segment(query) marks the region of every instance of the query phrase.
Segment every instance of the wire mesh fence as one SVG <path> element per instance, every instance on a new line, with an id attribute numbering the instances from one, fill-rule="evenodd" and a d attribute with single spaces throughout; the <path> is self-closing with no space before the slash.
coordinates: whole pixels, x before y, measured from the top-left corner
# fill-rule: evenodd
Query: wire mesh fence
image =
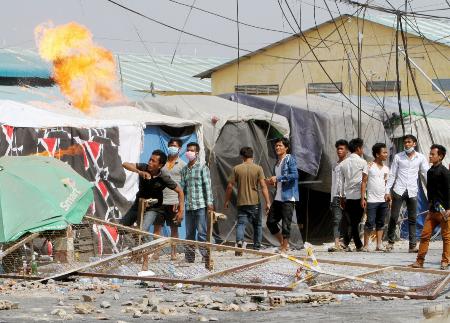
<path id="1" fill-rule="evenodd" d="M 316 285 L 311 287 L 313 291 L 327 291 L 339 294 L 348 293 L 353 293 L 357 295 L 370 295 L 402 297 L 407 296 L 418 299 L 435 299 L 445 287 L 449 281 L 449 276 L 446 272 L 434 270 L 418 270 L 402 267 L 391 266 L 378 269 L 371 272 L 358 275 L 360 277 L 371 280 L 388 283 L 388 285 L 372 284 L 362 281 L 347 279 L 341 279 Z M 395 286 L 401 286 L 409 290 L 395 288 Z"/>
<path id="2" fill-rule="evenodd" d="M 366 294 L 404 295 L 405 291 L 413 293 L 418 298 L 432 298 L 443 288 L 448 280 L 448 274 L 437 271 L 413 271 L 403 268 L 324 261 L 317 264 L 306 254 L 304 258 L 299 259 L 272 253 L 201 242 L 156 236 L 133 227 L 127 227 L 86 216 L 82 224 L 72 226 L 66 230 L 41 232 L 23 237 L 20 241 L 2 246 L 1 261 L 2 274 L 27 279 L 39 279 L 43 281 L 72 276 L 90 276 L 136 280 L 232 287 L 275 290 L 292 290 L 300 283 L 305 283 L 314 290 L 342 293 L 351 292 Z M 370 278 L 365 281 L 358 281 L 359 277 Z M 395 288 L 402 285 L 403 290 Z"/>

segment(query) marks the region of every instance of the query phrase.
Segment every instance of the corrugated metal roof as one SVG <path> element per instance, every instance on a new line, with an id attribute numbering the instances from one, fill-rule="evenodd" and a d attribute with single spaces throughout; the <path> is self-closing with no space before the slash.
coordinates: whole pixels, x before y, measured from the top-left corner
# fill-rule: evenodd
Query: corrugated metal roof
<path id="1" fill-rule="evenodd" d="M 172 64 L 171 62 L 172 56 L 155 56 L 132 54 L 119 54 L 117 57 L 118 65 L 124 88 L 128 88 L 134 90 L 150 90 L 152 82 L 155 91 L 197 92 L 211 92 L 211 83 L 209 79 L 200 80 L 200 79 L 193 77 L 197 73 L 221 64 L 229 59 L 224 58 L 187 56 L 176 56 Z"/>
<path id="2" fill-rule="evenodd" d="M 414 35 L 423 36 L 428 39 L 445 45 L 450 46 L 450 36 L 449 32 L 450 28 L 450 24 L 448 21 L 436 20 L 421 18 L 408 17 L 407 21 L 403 21 L 403 29 L 409 33 Z M 245 59 L 287 42 L 293 39 L 297 39 L 300 34 L 295 34 L 280 40 L 271 44 L 239 57 L 239 58 L 233 59 L 196 74 L 195 77 L 203 79 L 211 77 L 212 73 L 235 63 L 239 60 Z M 390 28 L 396 27 L 396 16 L 387 14 L 385 15 L 365 15 L 366 20 L 386 26 Z M 302 31 L 305 33 L 317 29 L 324 25 L 332 22 L 334 20 L 330 19 L 310 28 Z M 354 17 L 348 14 L 344 14 L 334 18 L 335 21 L 341 18 Z M 292 57 L 287 59 L 296 61 L 296 58 Z"/>
<path id="3" fill-rule="evenodd" d="M 171 63 L 172 56 L 154 55 L 152 56 L 140 54 L 117 54 L 116 59 L 118 63 L 118 74 L 123 83 L 123 88 L 125 92 L 149 90 L 152 82 L 155 91 L 194 92 L 211 92 L 211 83 L 209 79 L 201 80 L 192 76 L 202 71 L 221 64 L 228 60 L 227 58 L 204 57 L 179 55 L 175 57 L 173 63 Z M 51 65 L 41 59 L 36 51 L 29 49 L 4 49 L 0 50 L 0 77 L 33 77 L 50 78 L 52 73 Z"/>
<path id="4" fill-rule="evenodd" d="M 402 17 L 403 31 L 416 35 L 420 37 L 424 37 L 429 40 L 449 46 L 450 46 L 450 24 L 448 20 L 444 20 L 421 18 L 409 17 Z M 386 26 L 392 28 L 392 27 L 396 28 L 396 16 L 388 14 L 383 15 L 366 15 L 366 19 Z"/>
<path id="5" fill-rule="evenodd" d="M 24 49 L 0 49 L 0 77 L 30 77 L 49 78 L 51 75 L 51 65 L 43 61 L 35 51 Z"/>

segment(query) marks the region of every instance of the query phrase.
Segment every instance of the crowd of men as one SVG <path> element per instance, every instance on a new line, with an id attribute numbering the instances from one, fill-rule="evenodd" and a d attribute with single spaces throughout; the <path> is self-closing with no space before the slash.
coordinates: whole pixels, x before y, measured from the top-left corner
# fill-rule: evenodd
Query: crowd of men
<path id="1" fill-rule="evenodd" d="M 441 163 L 446 154 L 446 148 L 441 145 L 433 144 L 430 148 L 429 160 L 422 154 L 416 151 L 417 141 L 416 137 L 412 135 L 404 135 L 403 140 L 404 150 L 394 156 L 390 169 L 384 164 L 388 158 L 388 149 L 384 143 L 376 143 L 372 148 L 372 153 L 374 160 L 368 163 L 364 158 L 364 144 L 362 139 L 358 138 L 352 139 L 349 143 L 345 140 L 338 140 L 335 145 L 338 159 L 332 170 L 331 206 L 333 218 L 333 230 L 335 245 L 328 251 L 351 251 L 350 244 L 352 238 L 357 251 L 369 252 L 369 238 L 375 232 L 376 246 L 375 251 L 393 251 L 396 238 L 396 229 L 402 204 L 406 202 L 410 253 L 418 253 L 416 262 L 410 266 L 417 268 L 423 267 L 425 257 L 433 230 L 437 225 L 441 225 L 441 233 L 443 241 L 443 251 L 441 263 L 441 269 L 447 269 L 449 265 L 450 239 L 449 223 L 448 218 L 450 214 L 450 171 Z M 420 245 L 417 249 L 416 227 L 417 207 L 420 173 L 426 183 L 429 207 L 420 239 Z M 367 215 L 364 227 L 364 242 L 360 240 L 359 227 L 365 210 Z M 383 246 L 382 242 L 386 220 L 388 220 L 387 236 L 388 244 Z"/>
<path id="2" fill-rule="evenodd" d="M 429 160 L 416 150 L 417 140 L 412 134 L 403 137 L 404 150 L 394 156 L 390 169 L 385 164 L 388 158 L 388 149 L 384 143 L 376 143 L 372 148 L 373 161 L 367 162 L 364 158 L 364 143 L 362 139 L 338 140 L 335 145 L 338 159 L 332 170 L 331 205 L 333 226 L 334 244 L 328 251 L 351 251 L 350 243 L 353 239 L 356 251 L 369 252 L 369 239 L 375 232 L 376 242 L 375 251 L 393 251 L 396 238 L 396 228 L 402 204 L 406 202 L 408 218 L 409 252 L 418 254 L 414 267 L 422 267 L 433 229 L 440 224 L 444 245 L 441 268 L 446 269 L 449 263 L 450 251 L 450 232 L 448 218 L 450 214 L 450 171 L 441 164 L 446 154 L 446 148 L 434 143 L 430 148 Z M 148 163 L 123 163 L 124 168 L 139 175 L 139 187 L 134 204 L 120 222 L 125 225 L 133 225 L 137 219 L 139 198 L 158 200 L 145 211 L 142 229 L 148 231 L 154 224 L 154 233 L 160 235 L 163 224 L 170 226 L 172 237 L 178 237 L 178 229 L 185 216 L 186 240 L 206 241 L 207 213 L 213 211 L 214 200 L 211 187 L 211 178 L 208 166 L 199 160 L 200 146 L 194 142 L 188 143 L 186 153 L 187 165 L 180 157 L 181 139 L 171 138 L 168 143 L 168 156 L 161 150 L 153 151 Z M 236 246 L 245 248 L 244 235 L 248 222 L 253 226 L 253 250 L 261 249 L 262 231 L 262 216 L 259 192 L 262 192 L 264 210 L 267 215 L 267 227 L 280 243 L 280 252 L 288 251 L 292 219 L 296 204 L 299 200 L 297 160 L 290 153 L 290 142 L 285 137 L 275 140 L 274 149 L 278 159 L 273 169 L 272 176 L 266 177 L 261 166 L 254 163 L 252 147 L 243 147 L 240 151 L 242 163 L 234 167 L 229 177 L 223 208 L 228 209 L 233 190 L 237 187 Z M 418 249 L 416 235 L 417 202 L 419 174 L 423 175 L 427 188 L 429 207 Z M 186 249 L 184 258 L 189 262 L 195 261 L 195 249 Z M 365 211 L 367 216 L 364 227 L 364 239 L 360 240 L 359 227 Z M 384 226 L 388 218 L 387 245 L 383 245 Z M 277 189 L 273 199 L 269 197 L 268 185 Z M 204 261 L 208 257 L 207 250 L 199 248 Z M 176 250 L 172 249 L 171 258 L 177 259 Z"/>
<path id="3" fill-rule="evenodd" d="M 172 237 L 178 237 L 178 229 L 185 216 L 186 240 L 206 241 L 207 225 L 207 212 L 214 211 L 210 172 L 208 166 L 200 161 L 199 156 L 200 146 L 194 142 L 188 143 L 186 154 L 187 164 L 180 158 L 181 140 L 177 138 L 171 138 L 168 143 L 168 156 L 161 150 L 153 151 L 148 163 L 123 163 L 124 168 L 139 175 L 139 187 L 135 201 L 130 209 L 121 220 L 122 224 L 130 226 L 134 224 L 138 218 L 139 199 L 156 199 L 157 202 L 146 208 L 141 226 L 142 230 L 149 231 L 153 224 L 155 234 L 160 235 L 163 224 L 170 226 Z M 257 250 L 261 248 L 262 232 L 262 215 L 260 211 L 259 191 L 262 192 L 267 220 L 267 225 L 271 233 L 279 240 L 282 251 L 287 251 L 291 225 L 295 204 L 299 200 L 298 185 L 298 176 L 296 160 L 289 154 L 290 144 L 288 139 L 281 138 L 275 142 L 275 149 L 278 159 L 271 177 L 265 177 L 262 167 L 253 162 L 253 149 L 249 147 L 244 147 L 239 151 L 242 158 L 242 164 L 235 166 L 230 176 L 225 198 L 224 208 L 228 208 L 234 187 L 237 186 L 237 209 L 236 242 L 238 247 L 244 247 L 244 236 L 246 225 L 251 222 L 254 231 L 253 249 Z M 195 262 L 195 250 L 187 248 L 185 252 L 185 259 L 189 262 Z M 267 185 L 273 185 L 277 190 L 272 204 L 270 200 Z M 208 255 L 206 249 L 200 248 L 200 252 L 205 262 Z M 173 260 L 177 258 L 176 250 L 172 249 L 171 256 Z M 281 221 L 281 230 L 277 224 Z"/>

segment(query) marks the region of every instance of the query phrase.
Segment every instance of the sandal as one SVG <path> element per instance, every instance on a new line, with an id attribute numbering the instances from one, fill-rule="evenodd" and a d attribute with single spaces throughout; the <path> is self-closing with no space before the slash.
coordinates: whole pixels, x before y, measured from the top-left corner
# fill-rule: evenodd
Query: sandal
<path id="1" fill-rule="evenodd" d="M 376 247 L 375 251 L 380 252 L 385 252 L 388 250 L 382 246 L 380 247 Z"/>

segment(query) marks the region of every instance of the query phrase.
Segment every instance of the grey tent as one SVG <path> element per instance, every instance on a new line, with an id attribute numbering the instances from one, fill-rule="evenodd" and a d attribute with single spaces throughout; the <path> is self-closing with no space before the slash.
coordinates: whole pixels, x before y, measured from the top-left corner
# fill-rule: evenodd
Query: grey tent
<path id="1" fill-rule="evenodd" d="M 148 111 L 161 113 L 167 115 L 196 120 L 202 123 L 204 131 L 203 141 L 206 149 L 206 158 L 210 168 L 213 184 L 213 192 L 216 200 L 215 205 L 216 209 L 222 211 L 227 181 L 233 167 L 241 162 L 239 155 L 240 148 L 244 146 L 252 146 L 255 152 L 255 162 L 262 166 L 266 176 L 270 175 L 276 160 L 272 146 L 272 140 L 277 137 L 289 136 L 289 125 L 287 119 L 279 115 L 265 112 L 245 105 L 234 103 L 218 97 L 210 96 L 174 96 L 147 98 L 143 101 L 135 102 L 135 105 Z M 224 238 L 229 236 L 228 240 L 234 240 L 234 234 L 229 235 L 233 230 L 236 218 L 236 211 L 234 207 L 224 212 L 228 215 L 228 219 L 220 225 L 220 236 Z M 276 245 L 276 240 L 271 236 L 267 229 L 264 229 L 263 234 L 264 241 Z M 302 241 L 298 230 L 293 230 L 292 243 L 300 246 Z M 252 237 L 252 231 L 249 225 L 246 232 L 248 236 Z M 263 229 L 266 223 L 263 219 Z"/>
<path id="2" fill-rule="evenodd" d="M 339 139 L 344 139 L 348 140 L 357 137 L 357 108 L 348 103 L 313 95 L 294 95 L 275 97 L 277 96 L 254 96 L 233 93 L 233 94 L 222 95 L 222 97 L 266 111 L 273 112 L 288 118 L 291 130 L 292 154 L 295 155 L 300 172 L 300 178 L 301 182 L 315 181 L 319 183 L 300 185 L 300 211 L 305 228 L 304 237 L 309 240 L 323 240 L 331 237 L 331 225 L 329 208 L 331 181 L 331 168 L 336 159 L 334 143 Z M 363 107 L 361 122 L 362 134 L 361 136 L 364 140 L 367 159 L 371 159 L 370 147 L 377 142 L 382 142 L 390 146 L 390 141 L 384 128 L 382 116 L 375 108 L 369 109 Z"/>

